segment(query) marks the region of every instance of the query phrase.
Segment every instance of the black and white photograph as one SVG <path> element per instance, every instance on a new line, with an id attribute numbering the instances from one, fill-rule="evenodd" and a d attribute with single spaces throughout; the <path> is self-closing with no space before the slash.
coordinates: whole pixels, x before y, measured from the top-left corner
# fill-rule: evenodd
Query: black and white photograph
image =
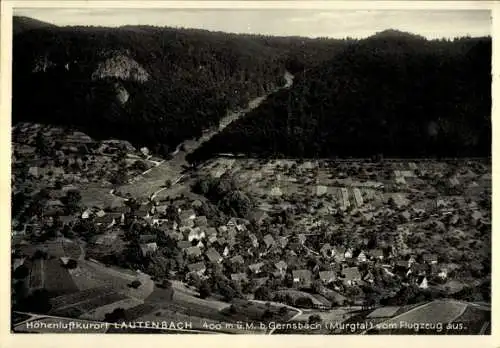
<path id="1" fill-rule="evenodd" d="M 242 8 L 185 7 L 132 8 L 76 7 L 13 7 L 12 32 L 10 154 L 10 274 L 2 277 L 10 281 L 10 333 L 18 336 L 29 333 L 142 334 L 339 335 L 491 335 L 492 207 L 492 10 L 487 8 L 449 9 Z"/>

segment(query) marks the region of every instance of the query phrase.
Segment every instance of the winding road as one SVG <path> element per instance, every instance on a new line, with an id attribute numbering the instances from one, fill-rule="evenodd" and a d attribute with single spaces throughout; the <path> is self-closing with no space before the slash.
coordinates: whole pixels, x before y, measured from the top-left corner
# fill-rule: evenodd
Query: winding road
<path id="1" fill-rule="evenodd" d="M 175 151 L 171 153 L 172 159 L 154 163 L 155 166 L 131 179 L 128 184 L 124 185 L 117 191 L 126 193 L 135 184 L 139 184 L 143 181 L 147 181 L 148 185 L 148 192 L 142 192 L 142 196 L 136 198 L 154 198 L 161 192 L 169 189 L 179 182 L 184 176 L 183 171 L 190 166 L 185 157 L 197 149 L 214 136 L 224 130 L 227 126 L 243 117 L 258 106 L 271 95 L 282 89 L 289 88 L 293 85 L 294 76 L 286 70 L 284 74 L 285 83 L 283 86 L 276 88 L 270 93 L 266 95 L 257 97 L 250 101 L 245 109 L 230 112 L 220 120 L 218 128 L 205 131 L 202 137 L 198 139 L 193 139 L 187 140 L 177 146 Z M 168 188 L 164 186 L 166 179 L 171 179 L 172 183 Z M 167 178 L 165 173 L 169 173 Z"/>

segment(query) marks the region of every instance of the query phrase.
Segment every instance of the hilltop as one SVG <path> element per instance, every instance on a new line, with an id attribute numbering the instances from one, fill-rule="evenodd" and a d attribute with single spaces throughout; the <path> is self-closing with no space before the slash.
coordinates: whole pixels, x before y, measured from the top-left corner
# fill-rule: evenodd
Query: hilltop
<path id="1" fill-rule="evenodd" d="M 15 35 L 25 31 L 46 28 L 52 28 L 56 27 L 55 25 L 28 17 L 22 16 L 13 16 L 13 34 Z"/>
<path id="2" fill-rule="evenodd" d="M 233 153 L 251 154 L 260 157 L 316 157 L 368 157 L 378 154 L 400 157 L 451 156 L 489 156 L 491 152 L 491 38 L 465 38 L 452 40 L 429 40 L 396 31 L 385 31 L 369 38 L 348 45 L 330 61 L 296 76 L 294 86 L 274 95 L 247 117 L 233 124 L 197 151 L 190 160 L 201 160 L 230 148 Z"/>

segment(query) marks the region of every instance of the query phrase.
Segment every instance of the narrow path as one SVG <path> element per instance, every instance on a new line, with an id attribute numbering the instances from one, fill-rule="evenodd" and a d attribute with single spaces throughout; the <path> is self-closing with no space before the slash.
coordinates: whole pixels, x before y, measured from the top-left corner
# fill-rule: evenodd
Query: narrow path
<path id="1" fill-rule="evenodd" d="M 183 176 L 182 172 L 191 165 L 186 161 L 186 155 L 193 152 L 214 136 L 224 130 L 227 126 L 243 117 L 258 106 L 271 95 L 282 89 L 291 87 L 293 83 L 293 75 L 287 71 L 283 74 L 286 81 L 284 86 L 277 88 L 269 94 L 255 98 L 249 102 L 247 107 L 243 110 L 231 111 L 219 121 L 219 125 L 216 129 L 208 130 L 198 139 L 190 139 L 185 141 L 177 146 L 175 151 L 171 154 L 173 159 L 167 160 L 163 160 L 153 167 L 129 180 L 128 184 L 123 186 L 131 185 L 141 180 L 151 180 L 151 186 L 155 186 L 159 189 L 155 189 L 152 194 L 147 195 L 155 197 L 161 192 L 170 189 L 166 187 L 162 187 L 167 178 L 161 177 L 165 171 L 161 171 L 161 166 L 167 166 L 169 171 L 172 172 L 170 179 L 175 178 L 170 188 L 179 182 Z M 154 178 L 156 174 L 150 173 L 159 169 L 158 178 Z M 144 176 L 149 173 L 149 179 L 145 179 Z M 110 193 L 114 194 L 114 190 Z"/>

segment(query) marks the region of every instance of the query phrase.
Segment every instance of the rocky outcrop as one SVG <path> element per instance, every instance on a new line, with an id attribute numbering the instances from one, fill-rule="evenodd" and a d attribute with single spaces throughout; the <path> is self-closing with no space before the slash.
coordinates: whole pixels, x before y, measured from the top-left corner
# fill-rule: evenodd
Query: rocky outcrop
<path id="1" fill-rule="evenodd" d="M 92 75 L 92 79 L 95 80 L 107 78 L 116 78 L 124 80 L 130 80 L 140 82 L 145 82 L 149 80 L 150 76 L 148 72 L 138 63 L 133 59 L 128 56 L 121 54 L 116 54 L 99 63 Z"/>

